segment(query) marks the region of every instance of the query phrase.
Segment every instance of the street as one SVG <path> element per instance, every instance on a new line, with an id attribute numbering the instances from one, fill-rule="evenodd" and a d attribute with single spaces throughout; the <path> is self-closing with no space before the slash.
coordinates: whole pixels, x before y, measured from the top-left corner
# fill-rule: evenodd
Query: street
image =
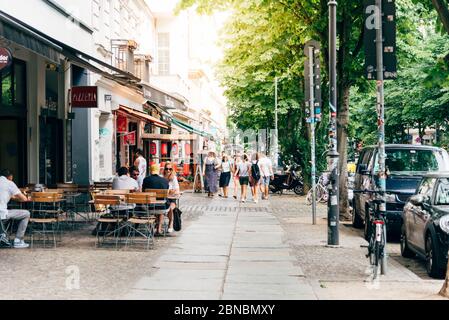
<path id="1" fill-rule="evenodd" d="M 426 273 L 424 263 L 414 259 L 401 258 L 398 243 L 389 243 L 388 250 L 390 255 L 388 276 L 381 276 L 378 284 L 367 282 L 368 261 L 365 257 L 366 248 L 359 247 L 366 243 L 362 237 L 362 232 L 353 228 L 347 223 L 340 225 L 340 248 L 326 248 L 327 238 L 326 207 L 319 204 L 317 226 L 312 225 L 311 208 L 306 205 L 305 198 L 291 194 L 273 195 L 269 201 L 242 204 L 231 198 L 225 199 L 218 197 L 211 200 L 202 194 L 184 193 L 181 204 L 183 215 L 183 229 L 173 237 L 156 238 L 155 248 L 148 251 L 132 249 L 94 249 L 95 238 L 90 235 L 93 225 L 77 231 L 66 232 L 62 243 L 55 249 L 28 249 L 24 250 L 2 249 L 0 253 L 0 275 L 3 280 L 0 299 L 146 299 L 150 300 L 259 299 L 279 300 L 354 299 L 441 299 L 437 294 L 443 281 L 430 279 Z"/>

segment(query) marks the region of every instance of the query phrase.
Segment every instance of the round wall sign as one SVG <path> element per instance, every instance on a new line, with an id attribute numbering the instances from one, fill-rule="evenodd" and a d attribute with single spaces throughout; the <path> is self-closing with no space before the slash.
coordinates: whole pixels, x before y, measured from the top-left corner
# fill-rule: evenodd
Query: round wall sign
<path id="1" fill-rule="evenodd" d="M 0 71 L 10 66 L 13 60 L 12 55 L 9 49 L 5 48 L 0 48 Z"/>

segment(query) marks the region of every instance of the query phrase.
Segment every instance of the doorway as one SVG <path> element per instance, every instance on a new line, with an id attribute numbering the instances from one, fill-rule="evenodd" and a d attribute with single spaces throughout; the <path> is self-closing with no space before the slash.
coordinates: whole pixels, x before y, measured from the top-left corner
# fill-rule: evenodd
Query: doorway
<path id="1" fill-rule="evenodd" d="M 14 118 L 8 118 L 0 117 L 0 168 L 4 169 L 8 169 L 13 173 L 15 182 L 22 187 L 27 184 L 27 170 L 26 161 L 27 157 L 26 150 L 26 128 L 24 119 Z"/>

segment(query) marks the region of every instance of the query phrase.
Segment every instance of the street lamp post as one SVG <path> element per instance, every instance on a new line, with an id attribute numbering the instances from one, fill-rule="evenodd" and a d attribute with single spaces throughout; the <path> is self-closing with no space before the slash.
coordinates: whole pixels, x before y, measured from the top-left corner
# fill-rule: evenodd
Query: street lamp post
<path id="1" fill-rule="evenodd" d="M 339 156 L 337 146 L 337 85 L 336 60 L 337 56 L 336 43 L 337 39 L 336 35 L 337 31 L 337 19 L 336 15 L 337 5 L 337 1 L 333 0 L 328 1 L 329 13 L 329 95 L 330 117 L 329 140 L 329 148 L 328 155 L 331 174 L 329 188 L 328 213 L 328 245 L 333 246 L 339 246 L 339 174 L 338 170 L 339 160 Z"/>

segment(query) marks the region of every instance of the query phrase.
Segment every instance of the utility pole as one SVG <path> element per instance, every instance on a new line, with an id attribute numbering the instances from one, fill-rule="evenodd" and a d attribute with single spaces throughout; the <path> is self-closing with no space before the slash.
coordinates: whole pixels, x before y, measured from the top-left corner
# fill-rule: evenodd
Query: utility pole
<path id="1" fill-rule="evenodd" d="M 312 169 L 311 167 L 312 189 L 312 207 L 313 225 L 316 225 L 316 170 L 315 147 L 315 121 L 316 123 L 315 114 L 315 98 L 314 93 L 315 89 L 314 78 L 314 52 L 315 48 L 312 46 L 308 46 L 309 57 L 308 61 L 309 67 L 309 83 L 310 93 L 309 98 L 310 114 L 311 122 L 310 126 L 311 132 L 311 161 Z"/>
<path id="2" fill-rule="evenodd" d="M 275 158 L 274 165 L 277 171 L 278 165 L 278 158 L 279 150 L 278 145 L 279 145 L 278 126 L 278 79 L 276 75 L 275 80 L 275 132 L 276 136 L 275 149 Z"/>
<path id="3" fill-rule="evenodd" d="M 336 48 L 337 34 L 337 1 L 333 0 L 328 1 L 329 13 L 329 95 L 330 117 L 329 140 L 329 148 L 328 155 L 329 169 L 331 172 L 329 188 L 328 213 L 328 245 L 333 246 L 339 246 L 339 173 L 338 169 L 339 165 L 339 156 L 337 146 L 337 77 L 336 66 L 337 52 Z"/>
<path id="4" fill-rule="evenodd" d="M 377 102 L 378 124 L 378 149 L 379 157 L 378 155 L 379 173 L 379 184 L 380 194 L 382 202 L 379 207 L 380 214 L 384 216 L 386 212 L 386 173 L 385 160 L 386 156 L 385 147 L 385 119 L 384 96 L 384 76 L 383 53 L 383 43 L 382 12 L 382 0 L 376 0 L 377 15 L 376 20 L 376 54 L 377 66 L 376 70 L 377 74 Z M 386 256 L 387 253 L 384 247 L 384 255 Z M 382 267 L 382 273 L 386 272 Z"/>
<path id="5" fill-rule="evenodd" d="M 315 130 L 317 122 L 321 121 L 321 78 L 320 55 L 320 50 L 321 46 L 320 43 L 314 40 L 310 40 L 305 44 L 304 51 L 306 58 L 304 68 L 305 90 L 305 106 L 306 104 L 305 112 L 307 116 L 306 122 L 310 124 L 311 156 L 312 205 L 312 221 L 315 226 L 316 222 L 316 141 Z"/>

